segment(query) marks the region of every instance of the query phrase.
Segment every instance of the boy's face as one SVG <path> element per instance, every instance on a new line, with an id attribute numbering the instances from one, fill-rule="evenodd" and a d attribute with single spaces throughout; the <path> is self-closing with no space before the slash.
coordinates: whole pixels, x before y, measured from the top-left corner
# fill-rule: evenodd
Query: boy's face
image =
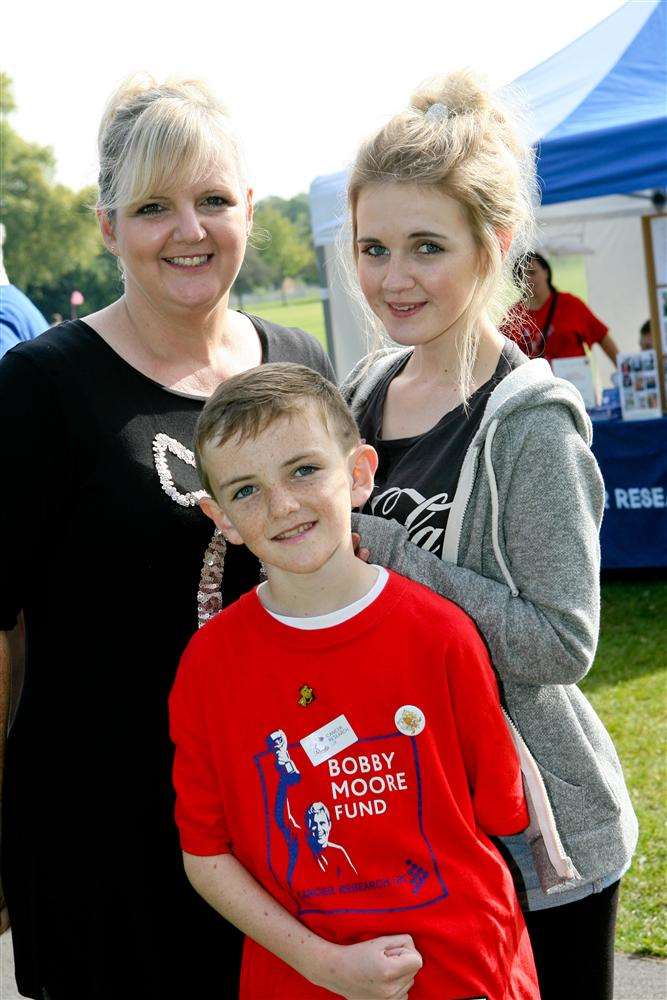
<path id="1" fill-rule="evenodd" d="M 645 332 L 640 332 L 640 350 L 648 350 L 653 348 L 653 341 L 652 332 L 653 331 L 649 330 Z"/>
<path id="2" fill-rule="evenodd" d="M 370 446 L 361 444 L 346 455 L 335 437 L 326 427 L 319 406 L 306 400 L 301 409 L 269 426 L 255 438 L 248 438 L 241 442 L 234 438 L 217 447 L 209 443 L 203 450 L 203 457 L 216 494 L 215 500 L 202 500 L 202 508 L 233 544 L 244 543 L 266 566 L 292 573 L 313 573 L 320 569 L 339 552 L 351 550 L 350 509 L 364 504 L 371 492 L 378 457 Z"/>

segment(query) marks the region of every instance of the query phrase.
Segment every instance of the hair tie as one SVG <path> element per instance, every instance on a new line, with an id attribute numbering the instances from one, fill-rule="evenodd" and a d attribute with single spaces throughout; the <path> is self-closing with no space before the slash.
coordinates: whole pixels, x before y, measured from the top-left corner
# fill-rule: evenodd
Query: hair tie
<path id="1" fill-rule="evenodd" d="M 425 118 L 426 118 L 432 121 L 442 121 L 447 120 L 450 116 L 450 111 L 445 105 L 440 102 L 436 102 L 428 107 L 425 113 Z"/>

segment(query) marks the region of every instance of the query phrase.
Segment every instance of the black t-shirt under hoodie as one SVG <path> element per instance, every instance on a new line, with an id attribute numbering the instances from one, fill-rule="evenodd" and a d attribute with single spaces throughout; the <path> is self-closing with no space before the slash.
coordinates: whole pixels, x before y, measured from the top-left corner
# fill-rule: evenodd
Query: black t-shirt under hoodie
<path id="1" fill-rule="evenodd" d="M 374 490 L 364 509 L 364 513 L 395 520 L 407 527 L 412 543 L 441 556 L 447 522 L 465 454 L 479 428 L 489 396 L 501 380 L 523 360 L 516 344 L 506 341 L 493 376 L 468 399 L 468 411 L 461 405 L 447 413 L 427 432 L 412 437 L 388 440 L 382 439 L 382 416 L 387 390 L 392 380 L 403 370 L 410 356 L 402 353 L 373 391 L 359 424 L 361 436 L 378 451 L 379 461 Z"/>

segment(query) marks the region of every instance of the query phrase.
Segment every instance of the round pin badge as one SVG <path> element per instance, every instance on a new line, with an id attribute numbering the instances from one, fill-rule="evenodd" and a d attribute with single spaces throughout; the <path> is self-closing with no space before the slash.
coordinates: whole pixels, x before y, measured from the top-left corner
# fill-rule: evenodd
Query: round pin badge
<path id="1" fill-rule="evenodd" d="M 415 736 L 421 733 L 425 727 L 425 716 L 422 710 L 412 705 L 404 705 L 398 709 L 395 715 L 395 725 L 399 732 L 408 736 Z"/>

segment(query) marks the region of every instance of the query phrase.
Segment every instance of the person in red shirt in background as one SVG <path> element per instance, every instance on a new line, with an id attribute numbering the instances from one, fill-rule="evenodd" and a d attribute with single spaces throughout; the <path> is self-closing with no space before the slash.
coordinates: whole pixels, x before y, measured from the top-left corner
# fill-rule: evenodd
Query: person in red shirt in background
<path id="1" fill-rule="evenodd" d="M 654 341 L 650 319 L 647 319 L 642 325 L 639 332 L 639 348 L 641 351 L 653 349 L 654 347 Z"/>
<path id="2" fill-rule="evenodd" d="M 532 251 L 519 258 L 514 267 L 514 278 L 518 287 L 525 290 L 526 296 L 509 309 L 502 332 L 515 341 L 530 358 L 543 357 L 549 360 L 581 356 L 586 353 L 585 344 L 591 349 L 597 342 L 614 364 L 619 350 L 606 325 L 597 318 L 580 298 L 569 293 L 560 291 L 553 286 L 551 267 L 547 260 L 537 252 Z"/>

